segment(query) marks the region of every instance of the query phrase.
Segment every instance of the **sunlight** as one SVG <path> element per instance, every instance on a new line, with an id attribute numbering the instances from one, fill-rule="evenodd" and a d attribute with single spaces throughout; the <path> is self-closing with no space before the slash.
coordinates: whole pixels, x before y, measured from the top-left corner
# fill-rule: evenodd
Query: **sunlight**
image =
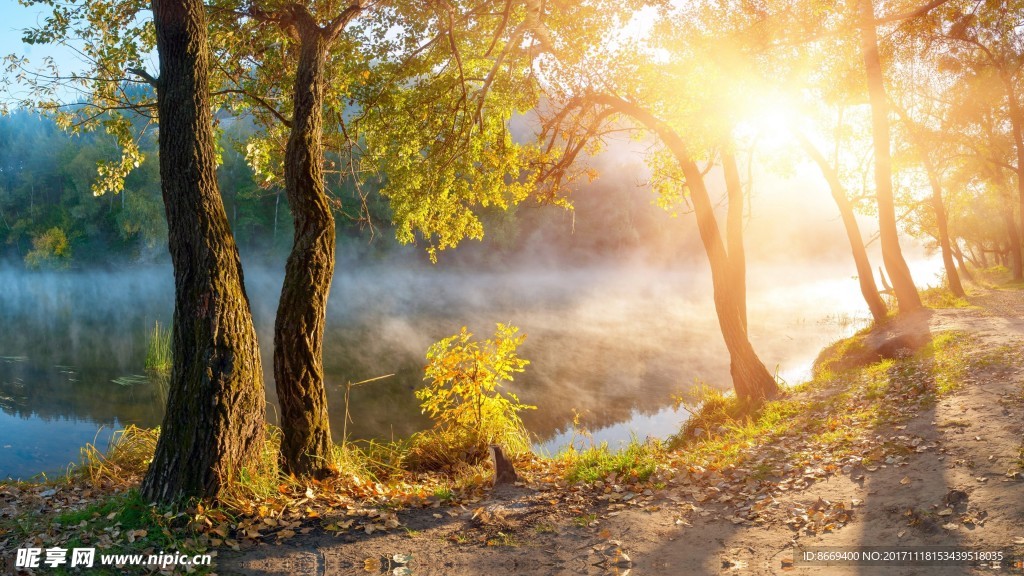
<path id="1" fill-rule="evenodd" d="M 793 98 L 778 91 L 769 91 L 764 94 L 746 101 L 741 114 L 741 120 L 735 125 L 734 136 L 739 143 L 756 145 L 760 149 L 772 152 L 782 152 L 799 146 L 794 131 L 801 121 L 801 116 L 794 105 Z"/>

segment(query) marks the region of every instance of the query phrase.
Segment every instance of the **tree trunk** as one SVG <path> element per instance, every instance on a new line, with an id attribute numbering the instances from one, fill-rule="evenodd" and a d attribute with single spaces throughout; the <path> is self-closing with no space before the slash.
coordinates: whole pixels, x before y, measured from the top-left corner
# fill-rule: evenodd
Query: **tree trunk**
<path id="1" fill-rule="evenodd" d="M 731 141 L 722 155 L 723 167 L 728 199 L 726 232 L 730 277 L 729 284 L 736 292 L 735 300 L 744 331 L 747 331 L 746 286 L 746 264 L 743 237 L 743 225 L 744 195 L 735 156 L 731 148 Z"/>
<path id="2" fill-rule="evenodd" d="M 989 265 L 984 245 L 980 245 L 976 259 L 980 268 L 984 269 L 989 267 Z M 971 254 L 973 255 L 975 250 L 971 246 Z"/>
<path id="3" fill-rule="evenodd" d="M 999 256 L 1003 264 L 1009 267 L 1012 273 L 1014 281 L 1022 279 L 1022 253 L 1020 236 L 1014 215 L 1013 202 L 1006 196 L 1005 208 L 1002 212 L 1005 225 L 1007 229 L 1008 246 L 1008 250 L 999 252 Z"/>
<path id="4" fill-rule="evenodd" d="M 949 237 L 947 216 L 942 196 L 941 184 L 936 170 L 930 161 L 925 157 L 924 164 L 932 191 L 931 202 L 935 214 L 938 231 L 938 239 L 949 288 L 953 294 L 959 297 L 967 297 L 962 285 L 956 267 Z"/>
<path id="5" fill-rule="evenodd" d="M 740 399 L 756 403 L 777 396 L 779 392 L 778 384 L 757 356 L 749 340 L 745 326 L 739 314 L 740 307 L 736 301 L 740 294 L 730 282 L 732 275 L 729 258 L 719 230 L 712 203 L 699 168 L 689 155 L 684 142 L 677 133 L 643 108 L 614 96 L 596 95 L 591 98 L 596 102 L 631 117 L 657 134 L 673 155 L 684 174 L 696 214 L 699 233 L 711 267 L 714 298 L 717 316 L 730 357 L 731 364 L 730 369 L 735 391 Z"/>
<path id="6" fill-rule="evenodd" d="M 154 456 L 140 490 L 147 501 L 170 503 L 193 497 L 215 498 L 243 469 L 255 467 L 262 451 L 265 429 L 265 401 L 261 363 L 239 259 L 217 183 L 211 108 L 208 99 L 208 56 L 204 10 L 201 0 L 152 0 L 160 66 L 158 97 L 160 170 L 175 283 L 175 304 L 173 328 L 173 363 L 165 415 Z"/>
<path id="7" fill-rule="evenodd" d="M 332 469 L 331 438 L 323 373 L 322 351 L 327 301 L 335 265 L 335 224 L 326 193 L 323 170 L 324 154 L 321 140 L 326 57 L 330 40 L 304 8 L 295 9 L 295 24 L 301 40 L 300 55 L 293 94 L 294 110 L 285 159 L 285 187 L 294 222 L 293 247 L 288 259 L 275 325 L 274 372 L 277 393 L 281 407 L 281 462 L 284 472 L 302 476 L 324 477 Z"/>
<path id="8" fill-rule="evenodd" d="M 888 309 L 881 297 L 874 280 L 872 267 L 862 238 L 852 205 L 845 192 L 837 172 L 815 146 L 802 134 L 798 134 L 801 145 L 818 166 L 827 182 L 832 196 L 840 212 L 854 260 L 861 292 L 876 324 L 884 322 L 888 314 Z"/>
<path id="9" fill-rule="evenodd" d="M 1006 86 L 1009 106 L 1009 117 L 1016 150 L 1016 176 L 1019 208 L 1021 225 L 1024 226 L 1024 125 L 1024 114 L 1018 101 L 1012 76 L 1003 72 L 1003 80 Z M 1020 265 L 1021 248 L 1019 243 L 1014 252 L 1014 280 L 1024 280 L 1024 270 Z M 1011 215 L 1009 219 L 1014 220 L 1012 202 L 1006 202 Z"/>
<path id="10" fill-rule="evenodd" d="M 884 264 L 893 286 L 900 313 L 911 313 L 923 307 L 907 264 L 902 254 L 899 242 L 892 185 L 890 129 L 886 96 L 879 52 L 872 0 L 859 0 L 861 22 L 860 37 L 872 115 L 872 135 L 874 152 L 876 196 L 877 200 L 881 249 Z"/>
<path id="11" fill-rule="evenodd" d="M 962 276 L 971 282 L 974 282 L 974 278 L 968 269 L 962 251 L 957 242 L 952 242 L 951 247 L 959 266 L 959 270 Z"/>

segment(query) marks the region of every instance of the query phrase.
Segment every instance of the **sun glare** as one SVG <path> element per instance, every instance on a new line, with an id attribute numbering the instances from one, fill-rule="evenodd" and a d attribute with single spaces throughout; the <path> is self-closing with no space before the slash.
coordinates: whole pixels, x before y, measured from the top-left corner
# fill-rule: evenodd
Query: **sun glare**
<path id="1" fill-rule="evenodd" d="M 735 128 L 734 136 L 740 143 L 753 143 L 760 149 L 773 152 L 780 152 L 795 147 L 798 143 L 795 132 L 800 123 L 800 116 L 790 98 L 778 91 L 750 100 Z"/>

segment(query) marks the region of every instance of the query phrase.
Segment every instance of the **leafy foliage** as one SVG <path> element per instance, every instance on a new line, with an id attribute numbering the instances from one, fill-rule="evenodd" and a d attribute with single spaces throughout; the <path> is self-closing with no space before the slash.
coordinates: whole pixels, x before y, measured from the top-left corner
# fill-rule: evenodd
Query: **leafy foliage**
<path id="1" fill-rule="evenodd" d="M 44 267 L 57 268 L 63 268 L 67 266 L 71 256 L 68 240 L 63 230 L 59 227 L 53 227 L 33 238 L 33 249 L 25 257 L 26 265 L 30 268 L 40 268 Z"/>
<path id="2" fill-rule="evenodd" d="M 430 468 L 451 466 L 459 462 L 475 463 L 485 458 L 489 444 L 500 444 L 513 455 L 529 451 L 529 438 L 518 412 L 536 407 L 522 404 L 513 392 L 502 394 L 499 390 L 504 382 L 512 381 L 514 373 L 523 372 L 529 361 L 518 357 L 516 350 L 525 338 L 516 327 L 499 323 L 494 337 L 482 342 L 475 341 L 465 327 L 457 334 L 435 343 L 427 352 L 428 365 L 425 369 L 425 374 L 430 383 L 416 391 L 422 410 L 434 420 L 436 426 L 414 438 L 409 460 L 415 466 Z"/>

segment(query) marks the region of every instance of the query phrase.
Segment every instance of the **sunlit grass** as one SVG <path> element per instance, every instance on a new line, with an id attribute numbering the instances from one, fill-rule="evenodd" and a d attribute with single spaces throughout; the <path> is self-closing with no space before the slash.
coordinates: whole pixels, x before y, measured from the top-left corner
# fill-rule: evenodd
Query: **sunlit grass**
<path id="1" fill-rule="evenodd" d="M 972 341 L 963 333 L 945 332 L 937 335 L 917 353 L 905 358 L 880 360 L 862 365 L 869 354 L 862 333 L 833 345 L 820 355 L 813 380 L 789 390 L 788 396 L 756 406 L 744 405 L 734 395 L 717 392 L 705 393 L 695 414 L 670 441 L 670 446 L 678 451 L 684 462 L 713 469 L 742 465 L 756 453 L 772 452 L 772 445 L 799 438 L 805 440 L 810 452 L 779 453 L 780 465 L 787 460 L 798 461 L 814 454 L 828 454 L 835 459 L 854 452 L 858 442 L 874 429 L 904 421 L 923 407 L 933 404 L 937 397 L 955 391 L 963 382 L 967 369 L 986 362 L 987 354 L 968 359 Z M 856 361 L 852 362 L 846 355 L 852 355 Z"/>
<path id="2" fill-rule="evenodd" d="M 105 480 L 115 484 L 126 485 L 136 481 L 144 474 L 153 456 L 159 434 L 159 428 L 147 429 L 130 425 L 124 429 L 115 432 L 107 449 L 103 451 L 91 442 L 80 450 L 80 465 L 70 473 L 81 476 L 96 484 Z"/>
<path id="3" fill-rule="evenodd" d="M 976 283 L 985 288 L 997 290 L 1020 290 L 1024 289 L 1024 281 L 1014 281 L 1010 270 L 1004 266 L 1000 265 L 997 265 L 982 269 L 975 270 L 975 277 Z"/>
<path id="4" fill-rule="evenodd" d="M 967 299 L 957 296 L 946 286 L 937 286 L 935 287 L 929 287 L 919 292 L 923 305 L 929 308 L 938 309 L 968 308 L 972 306 Z"/>
<path id="5" fill-rule="evenodd" d="M 604 443 L 579 451 L 569 450 L 560 457 L 569 463 L 566 479 L 571 482 L 592 482 L 606 478 L 612 474 L 625 480 L 640 481 L 647 480 L 655 471 L 665 452 L 664 446 L 659 442 L 639 442 L 634 438 L 626 447 L 613 451 Z"/>
<path id="6" fill-rule="evenodd" d="M 828 380 L 831 374 L 839 373 L 867 362 L 871 355 L 866 346 L 866 339 L 871 330 L 871 326 L 859 331 L 849 338 L 841 339 L 825 347 L 818 355 L 813 364 L 812 371 L 812 380 Z"/>

